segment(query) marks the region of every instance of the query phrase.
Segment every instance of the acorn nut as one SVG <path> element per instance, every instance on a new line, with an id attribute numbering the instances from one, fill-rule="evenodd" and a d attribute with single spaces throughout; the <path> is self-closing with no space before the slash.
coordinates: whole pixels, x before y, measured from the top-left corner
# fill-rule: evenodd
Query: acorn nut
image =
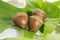
<path id="1" fill-rule="evenodd" d="M 22 28 L 25 28 L 27 26 L 28 22 L 28 15 L 27 14 L 23 12 L 20 12 L 15 15 L 13 20 L 16 26 L 18 26 Z"/>
<path id="2" fill-rule="evenodd" d="M 35 8 L 32 12 L 32 15 L 36 15 L 41 17 L 43 21 L 45 18 L 46 20 L 46 13 L 44 11 L 37 8 L 36 10 Z"/>
<path id="3" fill-rule="evenodd" d="M 33 15 L 34 16 L 30 16 L 29 24 L 30 30 L 30 31 L 34 31 L 37 30 L 42 26 L 43 22 L 41 18 L 39 16 Z"/>

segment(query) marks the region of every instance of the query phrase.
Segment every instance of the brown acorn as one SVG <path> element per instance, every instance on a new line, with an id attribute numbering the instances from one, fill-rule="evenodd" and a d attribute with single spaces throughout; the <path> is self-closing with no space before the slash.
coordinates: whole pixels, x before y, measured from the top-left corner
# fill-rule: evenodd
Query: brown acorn
<path id="1" fill-rule="evenodd" d="M 32 12 L 32 15 L 36 15 L 41 17 L 43 21 L 45 18 L 46 20 L 46 13 L 44 11 L 37 8 L 36 10 L 35 8 Z"/>
<path id="2" fill-rule="evenodd" d="M 34 16 L 30 16 L 29 24 L 30 30 L 30 31 L 34 31 L 37 30 L 42 26 L 43 22 L 41 18 L 39 16 L 33 15 Z"/>
<path id="3" fill-rule="evenodd" d="M 15 24 L 16 25 L 22 28 L 25 28 L 27 26 L 28 22 L 28 15 L 27 14 L 23 12 L 20 12 L 15 15 L 13 20 Z"/>

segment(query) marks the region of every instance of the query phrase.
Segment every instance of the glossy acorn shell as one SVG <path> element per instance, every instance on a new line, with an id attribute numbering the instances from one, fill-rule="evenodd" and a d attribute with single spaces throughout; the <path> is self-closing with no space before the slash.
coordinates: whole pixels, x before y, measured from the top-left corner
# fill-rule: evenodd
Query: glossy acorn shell
<path id="1" fill-rule="evenodd" d="M 37 16 L 33 15 L 35 16 L 30 16 L 30 17 L 29 23 L 30 31 L 34 31 L 39 29 L 42 25 L 43 23 L 42 19 L 38 16 Z"/>
<path id="2" fill-rule="evenodd" d="M 25 28 L 27 26 L 28 22 L 28 15 L 27 14 L 23 12 L 20 12 L 15 15 L 13 20 L 15 25 L 21 27 L 21 28 Z"/>
<path id="3" fill-rule="evenodd" d="M 46 19 L 46 13 L 44 11 L 37 8 L 38 9 L 34 9 L 32 12 L 32 15 L 36 15 L 42 18 L 42 20 Z"/>

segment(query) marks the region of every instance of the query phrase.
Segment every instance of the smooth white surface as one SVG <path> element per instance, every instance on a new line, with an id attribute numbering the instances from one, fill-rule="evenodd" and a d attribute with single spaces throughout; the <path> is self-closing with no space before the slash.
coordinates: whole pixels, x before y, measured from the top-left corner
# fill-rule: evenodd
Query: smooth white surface
<path id="1" fill-rule="evenodd" d="M 56 30 L 55 30 L 50 34 L 55 35 L 56 35 Z"/>
<path id="2" fill-rule="evenodd" d="M 9 28 L 5 30 L 1 33 L 0 34 L 0 39 L 10 38 L 14 38 L 17 37 L 17 33 L 18 34 L 16 30 L 14 29 Z"/>
<path id="3" fill-rule="evenodd" d="M 59 0 L 43 0 L 45 3 L 45 1 L 48 2 L 55 2 Z"/>
<path id="4" fill-rule="evenodd" d="M 1 1 L 7 2 L 12 5 L 18 8 L 25 8 L 26 6 L 26 0 L 3 0 Z"/>
<path id="5" fill-rule="evenodd" d="M 5 2 L 11 1 L 9 0 L 1 0 Z"/>
<path id="6" fill-rule="evenodd" d="M 41 35 L 42 34 L 39 30 L 36 34 L 37 35 Z"/>

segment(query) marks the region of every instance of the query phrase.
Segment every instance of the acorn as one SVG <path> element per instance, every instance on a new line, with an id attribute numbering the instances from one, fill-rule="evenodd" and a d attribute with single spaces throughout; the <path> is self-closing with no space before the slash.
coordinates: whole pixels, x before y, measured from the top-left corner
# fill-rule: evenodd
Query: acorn
<path id="1" fill-rule="evenodd" d="M 44 11 L 37 8 L 38 9 L 34 9 L 32 12 L 32 15 L 36 15 L 42 18 L 42 20 L 46 19 L 46 13 Z"/>
<path id="2" fill-rule="evenodd" d="M 41 25 L 42 27 L 43 22 L 41 18 L 39 16 L 33 15 L 34 16 L 30 16 L 29 25 L 30 31 L 34 31 L 40 29 Z"/>
<path id="3" fill-rule="evenodd" d="M 13 20 L 16 26 L 18 26 L 22 28 L 25 28 L 27 26 L 28 22 L 28 15 L 27 14 L 23 12 L 20 12 L 15 15 Z"/>

